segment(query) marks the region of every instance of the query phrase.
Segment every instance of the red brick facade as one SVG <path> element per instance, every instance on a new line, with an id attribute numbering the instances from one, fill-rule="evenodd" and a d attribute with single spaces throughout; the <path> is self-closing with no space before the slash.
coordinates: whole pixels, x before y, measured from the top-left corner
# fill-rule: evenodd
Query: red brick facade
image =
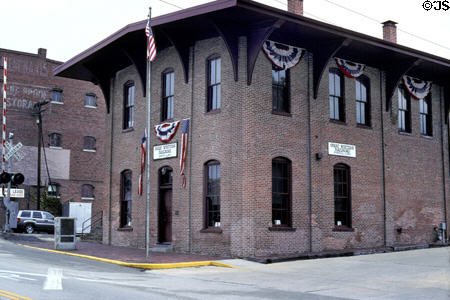
<path id="1" fill-rule="evenodd" d="M 312 55 L 306 54 L 298 65 L 291 69 L 290 116 L 272 114 L 272 93 L 271 62 L 260 51 L 254 70 L 252 84 L 248 86 L 245 72 L 246 38 L 240 38 L 239 51 L 239 81 L 234 80 L 230 58 L 223 40 L 219 38 L 197 41 L 191 49 L 189 82 L 185 84 L 180 61 L 173 47 L 159 52 L 152 66 L 152 126 L 160 123 L 161 95 L 161 73 L 168 68 L 175 70 L 175 95 L 174 120 L 191 119 L 190 141 L 186 166 L 187 188 L 182 188 L 179 173 L 179 158 L 151 161 L 151 193 L 150 222 L 151 244 L 156 245 L 158 238 L 158 170 L 165 165 L 173 168 L 172 219 L 172 243 L 176 251 L 241 256 L 254 256 L 297 253 L 352 248 L 371 248 L 397 245 L 430 243 L 435 240 L 433 227 L 444 221 L 444 201 L 450 204 L 443 190 L 448 191 L 448 130 L 443 113 L 441 88 L 435 84 L 432 89 L 433 137 L 420 136 L 418 101 L 411 99 L 412 134 L 400 134 L 397 127 L 397 92 L 393 98 L 391 107 L 386 111 L 384 72 L 369 66 L 364 73 L 370 80 L 371 127 L 357 125 L 355 119 L 355 80 L 345 77 L 345 106 L 346 122 L 329 121 L 328 79 L 327 68 L 320 85 L 317 99 L 312 99 Z M 105 202 L 106 227 L 109 213 L 111 217 L 111 237 L 108 230 L 104 230 L 104 240 L 117 245 L 145 246 L 145 188 L 142 196 L 137 196 L 137 185 L 139 174 L 140 139 L 146 126 L 146 99 L 136 70 L 131 66 L 117 73 L 114 81 L 111 111 L 107 121 L 107 175 L 111 167 L 111 179 L 107 178 L 107 189 L 112 195 Z M 283 231 L 271 230 L 272 198 L 271 160 L 279 156 L 287 158 L 292 162 L 292 229 Z M 204 232 L 204 163 L 216 159 L 221 165 L 221 232 Z M 336 231 L 334 224 L 334 200 L 333 165 L 345 163 L 351 169 L 351 199 L 352 227 L 350 231 Z M 206 60 L 213 54 L 219 54 L 222 60 L 222 104 L 219 112 L 205 112 L 206 84 Z M 133 171 L 132 228 L 119 229 L 120 201 L 120 173 L 128 168 Z M 123 104 L 123 85 L 131 79 L 136 85 L 134 130 L 122 130 Z M 357 156 L 353 158 L 328 155 L 328 142 L 356 145 Z M 309 186 L 308 138 L 310 139 L 311 181 Z M 162 144 L 152 132 L 150 136 L 152 146 Z M 173 141 L 180 145 L 180 128 Z M 337 67 L 332 60 L 327 67 Z M 322 154 L 322 159 L 316 159 L 316 153 Z"/>
<path id="2" fill-rule="evenodd" d="M 25 199 L 19 199 L 19 209 L 36 209 L 36 201 L 32 199 L 36 192 L 37 180 L 37 158 L 38 128 L 36 124 L 36 116 L 32 114 L 34 104 L 44 101 L 50 101 L 43 108 L 42 119 L 44 146 L 51 180 L 60 186 L 59 196 L 62 203 L 71 201 L 92 203 L 92 210 L 94 214 L 102 209 L 104 186 L 103 188 L 104 168 L 105 102 L 101 90 L 91 83 L 53 76 L 53 70 L 62 63 L 45 58 L 46 54 L 45 49 L 39 49 L 39 55 L 3 49 L 0 49 L 0 56 L 8 58 L 7 109 L 7 133 L 14 132 L 14 144 L 20 142 L 24 145 L 23 150 L 25 156 L 22 162 L 13 161 L 13 172 L 22 172 L 25 176 L 25 183 L 19 187 L 26 189 Z M 41 172 L 42 193 L 46 189 L 48 178 L 45 163 L 44 151 L 42 151 Z M 56 149 L 49 147 L 51 133 L 59 133 L 62 137 L 62 143 L 61 148 Z M 96 151 L 84 151 L 84 136 L 90 136 L 96 138 Z M 82 199 L 82 186 L 86 184 L 92 185 L 94 189 L 94 199 Z M 62 104 L 51 102 L 52 89 L 62 90 Z M 88 93 L 97 96 L 95 107 L 85 106 L 85 98 Z M 5 224 L 3 203 L 1 203 L 0 216 L 1 228 Z"/>

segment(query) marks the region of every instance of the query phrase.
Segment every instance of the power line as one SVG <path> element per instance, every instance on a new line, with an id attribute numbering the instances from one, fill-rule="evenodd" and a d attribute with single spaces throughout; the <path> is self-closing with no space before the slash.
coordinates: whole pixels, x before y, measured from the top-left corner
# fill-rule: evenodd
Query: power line
<path id="1" fill-rule="evenodd" d="M 382 23 L 381 21 L 354 10 L 342 5 L 329 0 L 322 0 L 324 1 L 348 11 L 363 17 L 367 19 L 377 23 L 378 24 Z M 445 46 L 417 35 L 401 29 L 399 27 L 398 31 L 399 31 L 406 34 L 418 39 L 432 44 L 447 50 L 450 50 L 450 47 Z M 317 19 L 331 24 L 336 25 L 335 23 L 328 21 L 327 20 L 314 15 L 305 11 L 304 12 L 304 13 L 313 17 Z M 285 5 L 287 5 L 287 3 L 279 0 L 271 0 Z"/>
<path id="2" fill-rule="evenodd" d="M 361 16 L 375 22 L 379 24 L 383 22 L 366 15 L 354 10 L 341 5 L 329 0 L 322 0 L 324 1 L 348 11 Z M 414 37 L 421 40 L 435 45 L 445 49 L 450 50 L 450 48 L 446 46 L 440 44 L 424 38 L 422 37 L 399 28 L 399 31 Z"/>
<path id="3" fill-rule="evenodd" d="M 185 9 L 181 7 L 171 3 L 163 0 L 159 0 L 159 1 L 172 6 L 180 9 Z"/>

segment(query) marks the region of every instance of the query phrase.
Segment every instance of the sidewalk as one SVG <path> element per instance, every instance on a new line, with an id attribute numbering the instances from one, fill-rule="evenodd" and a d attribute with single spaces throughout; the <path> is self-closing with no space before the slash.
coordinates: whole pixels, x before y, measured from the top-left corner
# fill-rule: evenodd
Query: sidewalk
<path id="1" fill-rule="evenodd" d="M 25 246 L 58 253 L 87 258 L 134 267 L 139 267 L 140 264 L 148 264 L 161 265 L 157 268 L 163 268 L 164 266 L 168 268 L 208 265 L 222 265 L 219 263 L 211 263 L 228 258 L 222 257 L 182 253 L 171 253 L 149 252 L 149 262 L 146 262 L 146 253 L 145 249 L 141 249 L 126 247 L 106 245 L 94 242 L 81 241 L 77 243 L 77 250 L 62 250 L 54 251 L 54 246 L 53 235 L 43 234 L 36 234 L 30 235 L 26 234 L 4 233 L 0 233 L 0 238 Z M 194 262 L 201 262 L 197 263 L 191 264 Z"/>

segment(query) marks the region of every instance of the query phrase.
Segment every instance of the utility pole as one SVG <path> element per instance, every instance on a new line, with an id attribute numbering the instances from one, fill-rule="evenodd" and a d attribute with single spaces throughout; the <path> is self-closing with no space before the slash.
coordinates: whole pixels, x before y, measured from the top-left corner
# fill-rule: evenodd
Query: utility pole
<path id="1" fill-rule="evenodd" d="M 37 118 L 36 122 L 38 126 L 38 142 L 37 173 L 37 210 L 40 210 L 41 187 L 41 158 L 42 136 L 42 122 L 41 113 L 46 110 L 42 110 L 42 106 L 47 104 L 50 102 L 48 101 L 43 101 L 37 103 L 33 105 L 34 110 L 32 114 L 37 116 Z"/>

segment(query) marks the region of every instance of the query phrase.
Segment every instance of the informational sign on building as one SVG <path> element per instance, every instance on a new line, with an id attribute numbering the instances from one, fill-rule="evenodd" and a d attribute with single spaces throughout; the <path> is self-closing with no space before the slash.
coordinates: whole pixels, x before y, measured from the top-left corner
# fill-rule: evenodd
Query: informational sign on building
<path id="1" fill-rule="evenodd" d="M 178 157 L 177 156 L 177 143 L 173 143 L 169 144 L 157 145 L 153 147 L 153 159 L 155 160 Z"/>
<path id="2" fill-rule="evenodd" d="M 24 198 L 25 192 L 25 190 L 23 189 L 11 189 L 11 198 Z M 3 194 L 0 188 L 0 193 L 1 197 L 3 197 L 7 196 L 7 190 L 5 187 Z"/>
<path id="3" fill-rule="evenodd" d="M 356 147 L 355 145 L 343 144 L 331 142 L 329 142 L 328 145 L 328 154 L 331 155 L 350 157 L 356 158 Z"/>

